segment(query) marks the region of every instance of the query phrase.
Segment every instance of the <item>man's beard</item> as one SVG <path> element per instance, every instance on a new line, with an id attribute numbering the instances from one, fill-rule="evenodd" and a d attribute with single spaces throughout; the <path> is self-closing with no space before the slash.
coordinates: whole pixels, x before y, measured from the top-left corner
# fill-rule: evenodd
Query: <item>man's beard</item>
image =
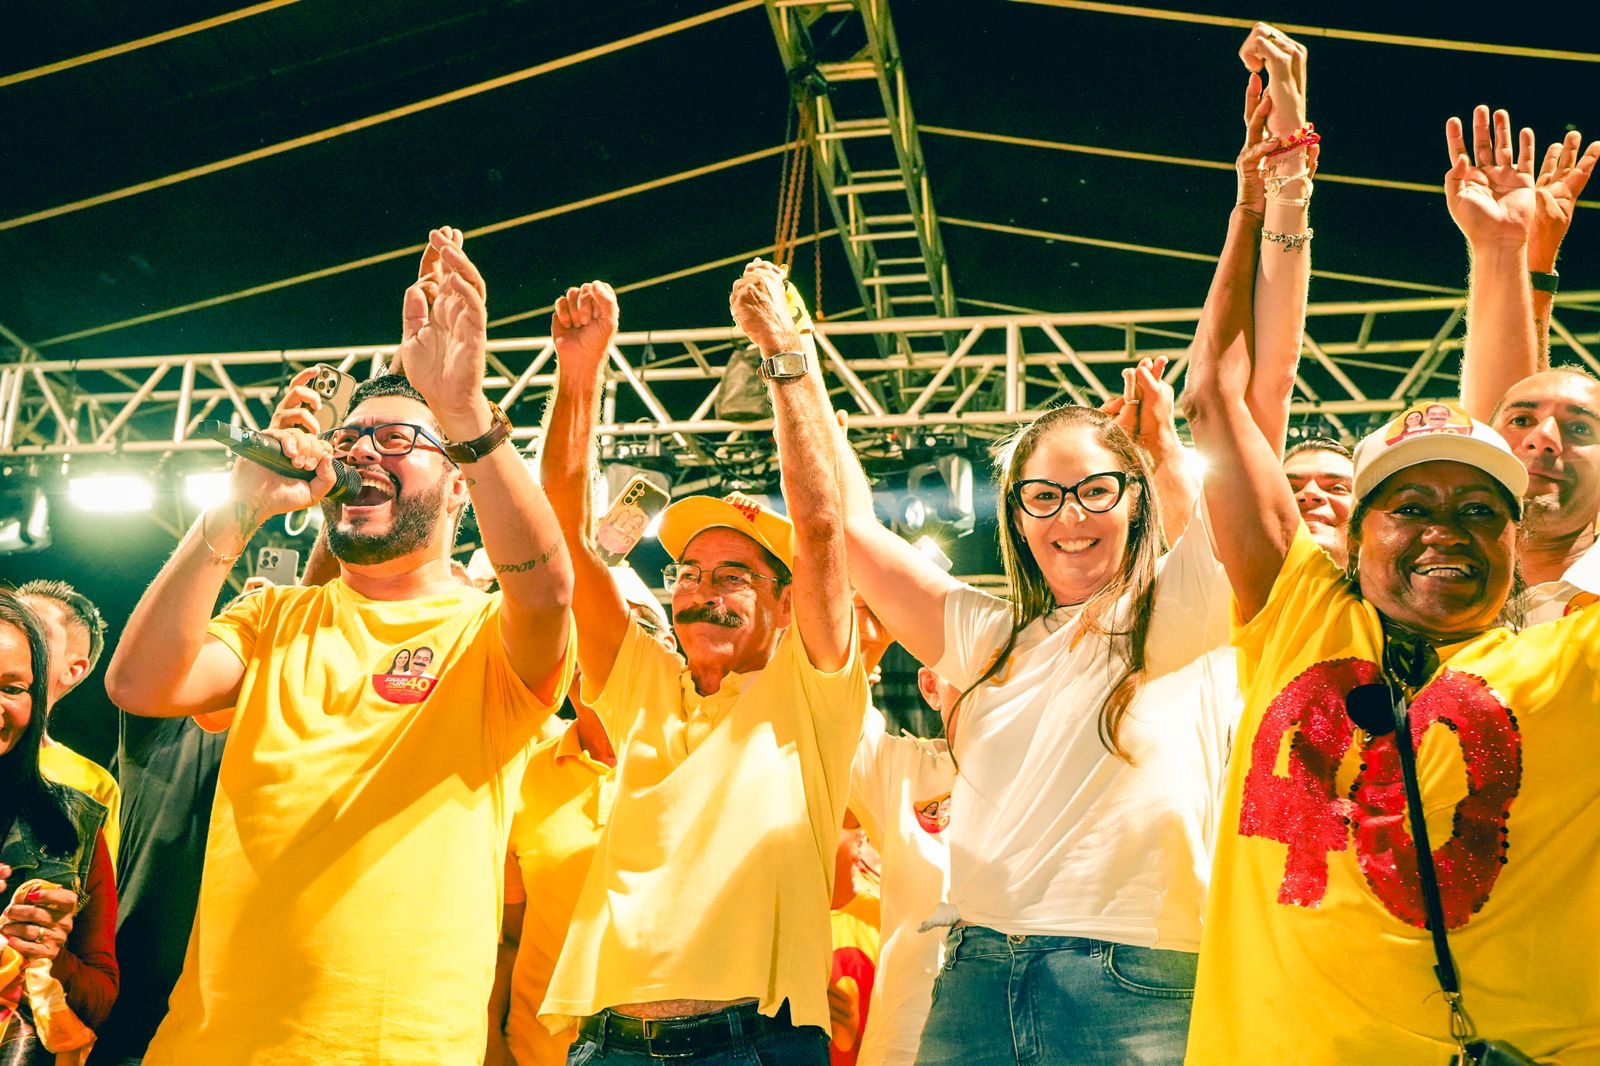
<path id="1" fill-rule="evenodd" d="M 334 557 L 346 564 L 373 565 L 384 563 L 416 551 L 426 545 L 434 529 L 443 506 L 445 486 L 441 481 L 431 489 L 413 495 L 405 494 L 397 485 L 397 495 L 391 500 L 392 520 L 387 533 L 375 534 L 341 529 L 339 524 L 340 504 L 322 503 L 329 547 Z"/>

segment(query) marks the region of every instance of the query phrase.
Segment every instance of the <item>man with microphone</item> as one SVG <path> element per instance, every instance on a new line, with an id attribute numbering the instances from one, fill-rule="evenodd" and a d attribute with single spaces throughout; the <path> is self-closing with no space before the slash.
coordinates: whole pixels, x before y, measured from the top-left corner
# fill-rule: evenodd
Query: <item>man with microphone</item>
<path id="1" fill-rule="evenodd" d="M 318 438 L 305 404 L 317 400 L 298 378 L 263 434 L 311 481 L 298 480 L 241 458 L 233 467 L 231 502 L 202 514 L 137 605 L 109 668 L 107 687 L 117 705 L 142 716 L 193 716 L 207 729 L 228 729 L 195 922 L 171 1009 L 145 1055 L 150 1064 L 429 1064 L 477 1061 L 482 1053 L 502 889 L 502 861 L 518 779 L 540 726 L 569 685 L 572 569 L 550 506 L 507 437 L 510 423 L 483 393 L 486 312 L 484 282 L 451 229 L 430 232 L 423 278 L 406 293 L 406 331 L 399 355 L 407 375 L 378 377 L 357 389 L 347 422 Z M 315 504 L 334 486 L 334 457 L 358 471 L 361 487 L 353 499 L 322 505 L 339 578 L 322 586 L 271 587 L 211 619 L 210 610 L 231 567 L 265 519 Z M 457 582 L 448 567 L 456 524 L 470 499 L 502 590 L 492 596 Z M 395 673 L 399 651 L 430 651 L 426 674 Z"/>

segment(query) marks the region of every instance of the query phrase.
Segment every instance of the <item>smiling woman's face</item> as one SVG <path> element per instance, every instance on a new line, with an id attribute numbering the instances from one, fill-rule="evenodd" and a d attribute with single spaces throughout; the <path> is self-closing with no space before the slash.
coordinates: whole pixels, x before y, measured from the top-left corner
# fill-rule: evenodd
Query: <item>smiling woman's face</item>
<path id="1" fill-rule="evenodd" d="M 1389 619 L 1439 644 L 1470 638 L 1494 626 L 1504 606 L 1513 582 L 1517 525 L 1505 492 L 1493 478 L 1474 467 L 1451 461 L 1432 461 L 1398 471 L 1377 487 L 1359 527 L 1358 562 L 1361 594 Z"/>
<path id="2" fill-rule="evenodd" d="M 27 730 L 33 711 L 30 688 L 34 679 L 28 635 L 16 625 L 0 623 L 0 756 L 8 753 L 15 747 Z"/>
<path id="3" fill-rule="evenodd" d="M 1131 483 L 1113 508 L 1100 514 L 1086 509 L 1069 496 L 1055 515 L 1044 519 L 1032 516 L 1014 502 L 1011 507 L 1012 519 L 1060 605 L 1084 603 L 1117 576 L 1121 569 L 1129 538 L 1131 505 L 1139 486 Z M 1066 425 L 1047 432 L 1023 464 L 1020 481 L 1046 479 L 1062 486 L 1073 486 L 1095 474 L 1124 470 L 1117 456 L 1099 442 L 1093 425 Z"/>

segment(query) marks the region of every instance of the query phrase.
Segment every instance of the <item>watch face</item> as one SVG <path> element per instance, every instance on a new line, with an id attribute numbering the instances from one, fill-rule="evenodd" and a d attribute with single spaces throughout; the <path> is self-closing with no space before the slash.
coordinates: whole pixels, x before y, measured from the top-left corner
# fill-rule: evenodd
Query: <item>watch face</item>
<path id="1" fill-rule="evenodd" d="M 802 376 L 807 372 L 807 359 L 805 353 L 779 353 L 762 361 L 762 372 L 769 378 L 790 378 Z"/>

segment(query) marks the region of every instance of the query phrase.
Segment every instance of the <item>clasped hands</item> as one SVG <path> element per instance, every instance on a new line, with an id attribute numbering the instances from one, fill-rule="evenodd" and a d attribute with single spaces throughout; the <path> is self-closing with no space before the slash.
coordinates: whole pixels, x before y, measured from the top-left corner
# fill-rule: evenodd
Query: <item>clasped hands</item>
<path id="1" fill-rule="evenodd" d="M 77 908 L 78 896 L 68 889 L 35 887 L 21 901 L 11 902 L 0 915 L 0 932 L 12 948 L 30 960 L 37 958 L 55 959 L 63 948 L 73 928 L 73 916 Z M 0 892 L 6 891 L 12 871 L 8 866 L 0 865 Z"/>

